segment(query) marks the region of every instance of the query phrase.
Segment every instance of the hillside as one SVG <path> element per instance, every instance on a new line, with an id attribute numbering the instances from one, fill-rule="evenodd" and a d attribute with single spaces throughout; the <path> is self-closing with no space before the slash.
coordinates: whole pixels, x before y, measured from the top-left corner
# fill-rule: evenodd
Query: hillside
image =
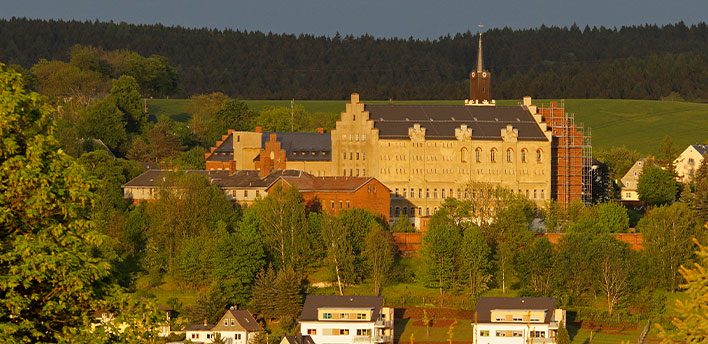
<path id="1" fill-rule="evenodd" d="M 653 154 L 657 151 L 660 140 L 667 134 L 681 150 L 689 144 L 702 143 L 708 140 L 708 104 L 680 102 L 633 100 L 583 99 L 565 100 L 566 111 L 576 115 L 576 123 L 584 123 L 585 127 L 592 130 L 593 149 L 606 149 L 613 146 L 623 145 L 646 154 Z M 188 100 L 180 99 L 153 99 L 148 101 L 149 111 L 154 114 L 165 114 L 178 121 L 188 121 L 189 115 L 183 110 Z M 310 113 L 323 112 L 338 113 L 344 110 L 346 101 L 298 101 Z M 247 100 L 248 107 L 258 112 L 265 106 L 290 106 L 290 101 Z M 460 104 L 460 101 L 445 100 L 447 101 L 398 101 L 394 103 Z M 499 105 L 510 105 L 519 104 L 517 100 L 498 101 Z M 550 100 L 535 100 L 534 104 L 540 105 L 547 104 Z M 384 101 L 365 101 L 369 103 L 387 103 Z"/>

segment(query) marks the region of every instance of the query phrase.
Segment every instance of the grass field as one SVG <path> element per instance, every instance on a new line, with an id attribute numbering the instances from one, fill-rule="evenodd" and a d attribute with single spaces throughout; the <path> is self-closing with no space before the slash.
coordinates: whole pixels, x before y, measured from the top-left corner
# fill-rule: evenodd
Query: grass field
<path id="1" fill-rule="evenodd" d="M 580 99 L 565 100 L 565 110 L 576 115 L 576 123 L 583 123 L 586 128 L 592 129 L 592 141 L 594 149 L 606 149 L 612 146 L 623 145 L 646 154 L 657 153 L 659 144 L 665 135 L 671 136 L 676 146 L 681 149 L 690 144 L 707 142 L 708 138 L 708 104 L 681 102 L 631 100 Z M 150 99 L 148 103 L 149 112 L 157 115 L 164 114 L 178 121 L 187 121 L 190 115 L 183 110 L 188 100 L 180 99 Z M 302 104 L 309 113 L 323 112 L 338 113 L 344 110 L 346 101 L 296 101 L 297 104 Z M 258 112 L 265 106 L 290 106 L 290 100 L 247 100 L 248 107 Z M 396 101 L 395 104 L 461 104 L 456 100 L 441 101 Z M 498 105 L 517 105 L 519 100 L 498 101 Z M 549 100 L 535 100 L 533 104 L 540 105 L 548 104 Z M 386 101 L 365 101 L 369 103 L 389 103 Z"/>

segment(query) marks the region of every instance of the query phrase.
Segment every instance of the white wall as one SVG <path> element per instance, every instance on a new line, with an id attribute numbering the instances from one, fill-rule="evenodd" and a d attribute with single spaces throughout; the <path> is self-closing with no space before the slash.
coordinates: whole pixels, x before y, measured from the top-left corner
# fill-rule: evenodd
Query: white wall
<path id="1" fill-rule="evenodd" d="M 374 326 L 374 322 L 348 322 L 326 321 L 317 322 L 313 321 L 301 322 L 301 335 L 308 335 L 308 329 L 315 329 L 317 334 L 315 335 L 310 335 L 316 344 L 342 343 L 369 343 L 369 338 L 362 336 L 357 336 L 357 329 L 369 329 L 372 335 L 371 342 L 374 343 L 373 338 L 376 334 Z M 326 329 L 349 329 L 349 335 L 324 335 Z"/>
<path id="2" fill-rule="evenodd" d="M 545 338 L 547 343 L 551 343 L 548 326 L 548 324 L 530 324 L 530 327 L 525 323 L 521 324 L 478 324 L 476 330 L 475 328 L 477 339 L 477 344 L 526 344 L 530 335 L 529 331 L 545 331 Z M 496 337 L 496 331 L 523 331 L 523 337 Z M 480 336 L 481 331 L 485 330 L 489 330 L 489 337 L 484 337 Z M 539 340 L 543 338 L 538 338 Z"/>

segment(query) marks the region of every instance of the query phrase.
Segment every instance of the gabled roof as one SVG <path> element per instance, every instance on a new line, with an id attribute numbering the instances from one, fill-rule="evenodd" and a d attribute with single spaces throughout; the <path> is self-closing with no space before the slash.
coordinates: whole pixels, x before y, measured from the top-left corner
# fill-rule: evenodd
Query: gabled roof
<path id="1" fill-rule="evenodd" d="M 284 340 L 289 344 L 316 344 L 310 335 L 287 335 L 289 336 L 284 336 Z"/>
<path id="2" fill-rule="evenodd" d="M 702 155 L 708 155 L 708 145 L 700 144 L 695 144 L 691 146 Z"/>
<path id="3" fill-rule="evenodd" d="M 308 295 L 307 297 L 300 316 L 300 321 L 318 321 L 318 308 L 356 308 L 373 309 L 372 320 L 373 321 L 378 318 L 383 306 L 383 296 L 350 296 L 328 295 Z M 339 321 L 347 321 L 345 320 L 336 320 Z"/>
<path id="4" fill-rule="evenodd" d="M 211 331 L 212 329 L 215 325 L 211 324 L 205 324 L 207 325 L 201 324 L 191 324 L 186 326 L 184 330 L 187 331 Z"/>
<path id="5" fill-rule="evenodd" d="M 211 184 L 216 185 L 221 188 L 268 188 L 282 176 L 299 176 L 306 173 L 298 170 L 274 170 L 268 175 L 262 178 L 257 170 L 239 170 L 232 174 L 228 171 L 224 170 L 185 170 L 184 173 L 189 174 L 196 174 L 205 176 Z M 156 187 L 161 185 L 170 176 L 176 173 L 172 170 L 153 169 L 147 171 L 124 184 L 123 187 Z"/>
<path id="6" fill-rule="evenodd" d="M 547 297 L 481 297 L 477 303 L 476 310 L 478 318 L 477 317 L 477 322 L 482 323 L 491 323 L 491 310 L 544 310 L 547 312 L 543 323 L 550 323 L 553 316 L 556 304 L 556 299 Z"/>
<path id="7" fill-rule="evenodd" d="M 511 124 L 518 132 L 518 140 L 527 141 L 548 141 L 548 139 L 529 111 L 521 106 L 476 106 L 454 105 L 405 105 L 383 104 L 365 104 L 365 111 L 369 111 L 370 119 L 374 121 L 374 127 L 379 129 L 379 139 L 409 139 L 408 129 L 417 124 L 427 129 L 425 135 L 428 140 L 443 139 L 448 140 L 455 139 L 455 129 L 464 124 L 472 130 L 472 139 L 497 140 L 502 140 L 501 131 Z"/>
<path id="8" fill-rule="evenodd" d="M 242 328 L 249 332 L 259 331 L 261 327 L 256 320 L 248 310 L 242 310 L 230 309 L 226 311 L 231 314 Z"/>

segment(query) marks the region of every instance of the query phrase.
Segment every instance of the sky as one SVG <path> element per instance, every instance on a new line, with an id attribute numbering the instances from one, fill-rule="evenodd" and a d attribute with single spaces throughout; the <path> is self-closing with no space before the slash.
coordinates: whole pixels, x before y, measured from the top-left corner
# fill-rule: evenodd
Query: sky
<path id="1" fill-rule="evenodd" d="M 318 35 L 351 34 L 356 36 L 368 34 L 378 37 L 393 37 L 436 38 L 442 35 L 478 30 L 477 25 L 484 24 L 486 28 L 510 27 L 515 29 L 534 28 L 542 25 L 569 26 L 575 23 L 582 28 L 586 25 L 594 26 L 619 27 L 623 25 L 657 24 L 661 25 L 683 21 L 688 25 L 708 20 L 708 0 L 528 0 L 524 1 L 494 0 L 481 1 L 475 0 L 256 0 L 246 1 L 224 0 L 0 0 L 0 18 L 20 17 L 50 19 L 93 20 L 149 24 L 179 25 L 185 27 L 249 30 L 279 33 L 305 33 Z"/>

